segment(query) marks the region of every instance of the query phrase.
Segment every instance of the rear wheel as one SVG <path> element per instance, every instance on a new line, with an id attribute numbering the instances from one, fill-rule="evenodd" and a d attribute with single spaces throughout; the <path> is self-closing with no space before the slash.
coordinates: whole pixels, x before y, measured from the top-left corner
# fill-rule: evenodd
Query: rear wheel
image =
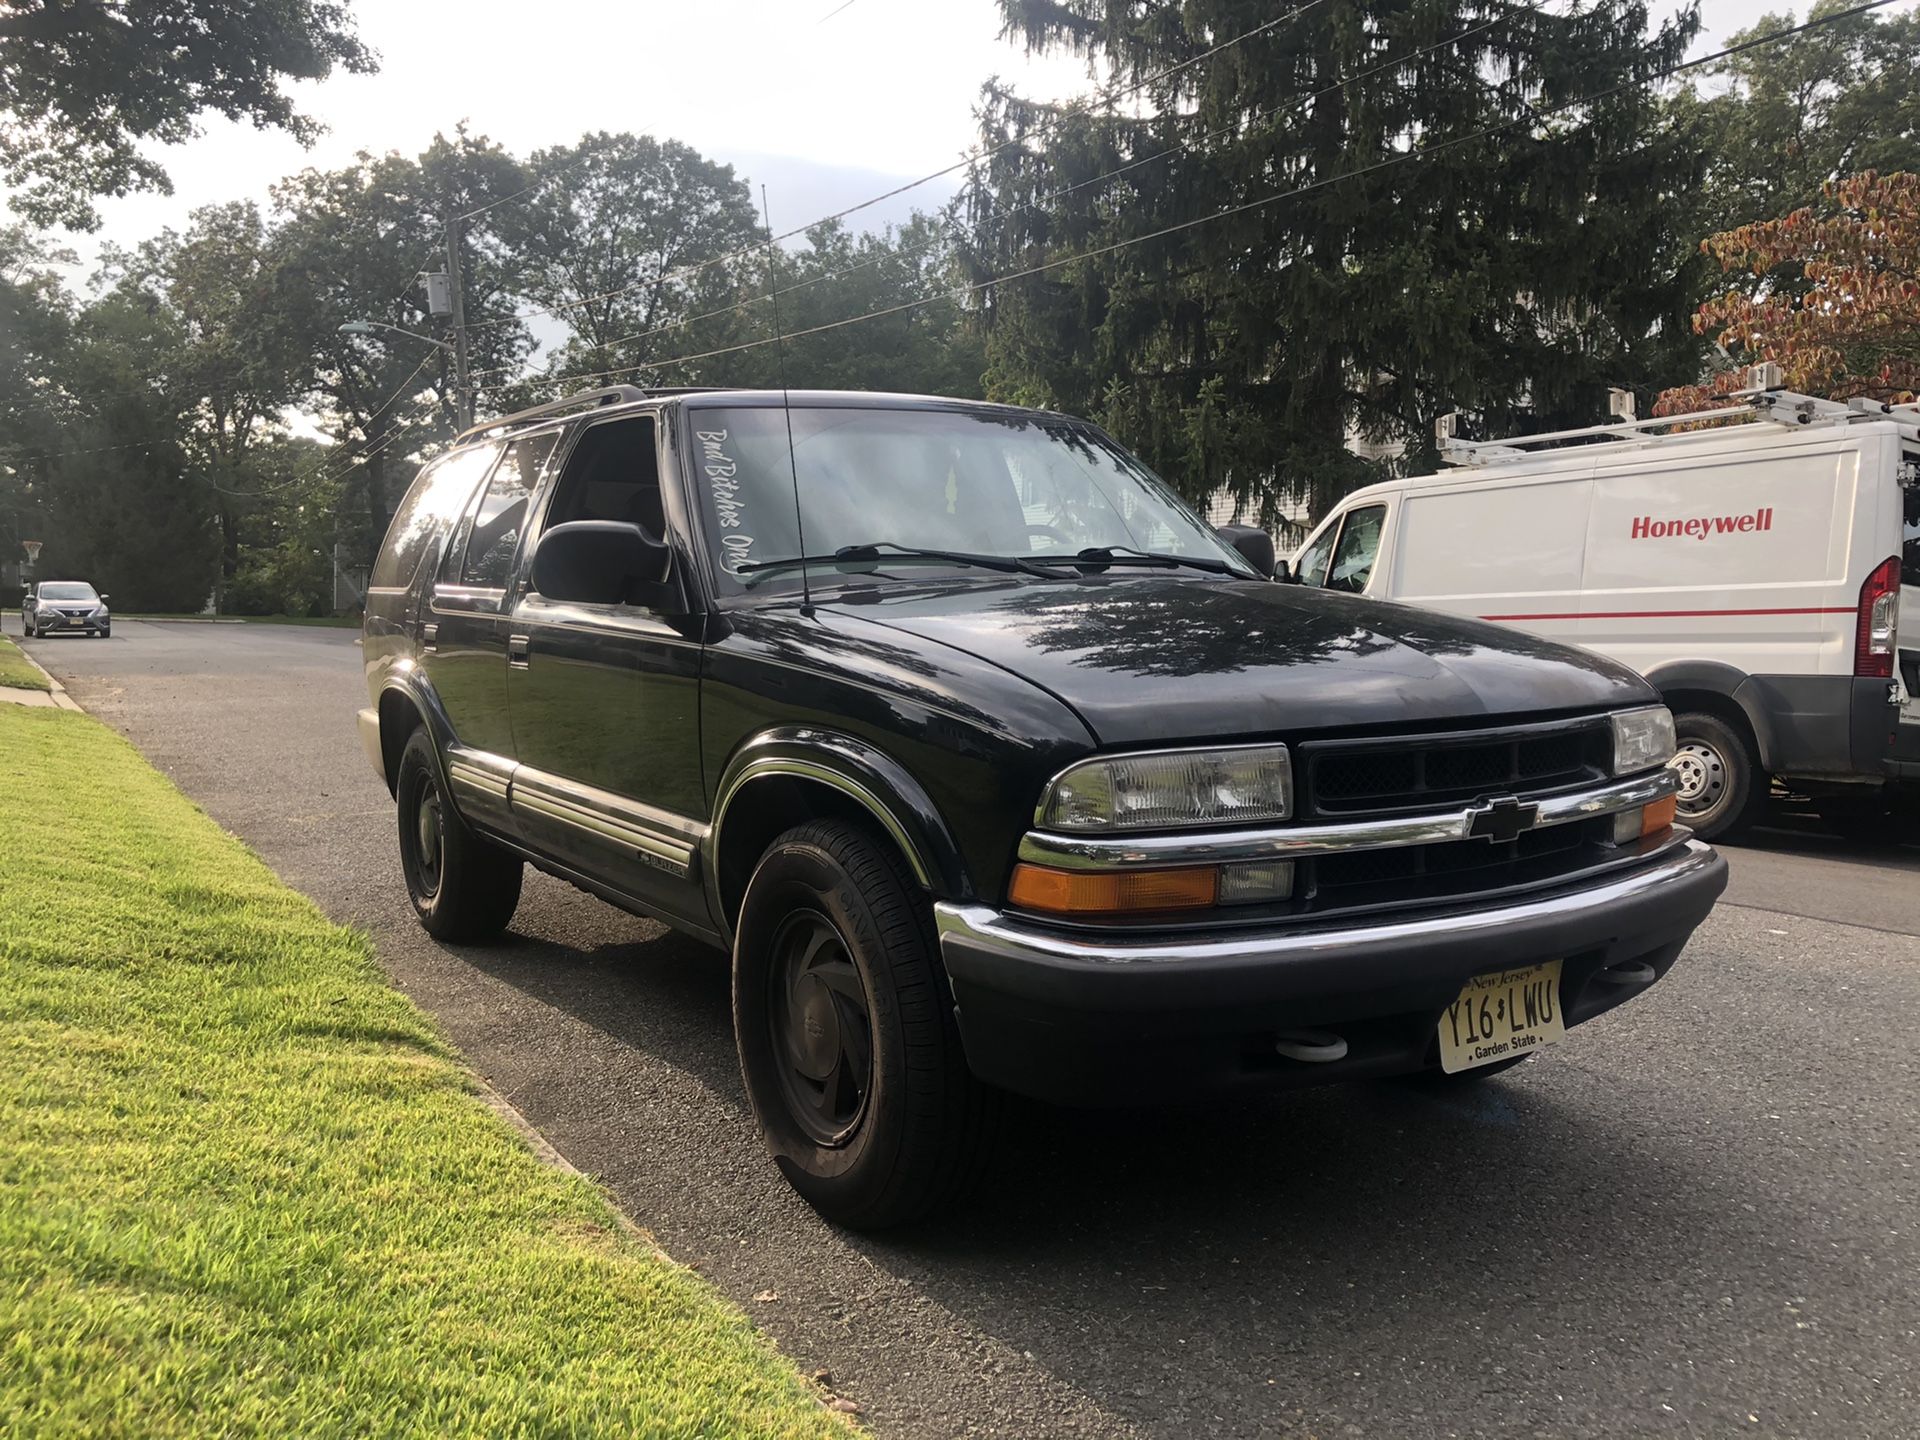
<path id="1" fill-rule="evenodd" d="M 1678 819 L 1704 839 L 1735 835 L 1754 822 L 1766 800 L 1766 789 L 1759 774 L 1758 759 L 1745 736 L 1716 715 L 1695 711 L 1675 715 L 1677 750 L 1671 766 L 1681 784 L 1677 799 Z"/>
<path id="2" fill-rule="evenodd" d="M 477 835 L 458 815 L 443 787 L 428 732 L 422 726 L 411 733 L 401 756 L 396 787 L 401 860 L 410 898 L 423 927 L 436 938 L 453 942 L 480 942 L 496 938 L 510 922 L 520 896 L 524 867 L 520 858 Z"/>
<path id="3" fill-rule="evenodd" d="M 894 850 L 856 825 L 820 820 L 786 832 L 764 854 L 743 898 L 734 951 L 734 1021 L 745 1086 L 763 1136 L 785 1178 L 827 1219 L 854 1228 L 879 1228 L 915 1220 L 957 1197 L 980 1169 L 998 1115 L 999 1097 L 975 1080 L 966 1065 L 924 898 Z"/>

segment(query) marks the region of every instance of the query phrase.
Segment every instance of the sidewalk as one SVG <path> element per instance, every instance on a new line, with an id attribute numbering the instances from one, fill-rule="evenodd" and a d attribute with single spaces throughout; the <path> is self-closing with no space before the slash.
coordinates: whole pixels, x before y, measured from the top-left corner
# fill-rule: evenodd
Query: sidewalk
<path id="1" fill-rule="evenodd" d="M 79 712 L 82 707 L 69 696 L 63 685 L 41 666 L 22 648 L 9 642 L 10 647 L 47 681 L 47 690 L 28 689 L 10 685 L 0 685 L 0 701 L 31 707 L 58 708 Z"/>

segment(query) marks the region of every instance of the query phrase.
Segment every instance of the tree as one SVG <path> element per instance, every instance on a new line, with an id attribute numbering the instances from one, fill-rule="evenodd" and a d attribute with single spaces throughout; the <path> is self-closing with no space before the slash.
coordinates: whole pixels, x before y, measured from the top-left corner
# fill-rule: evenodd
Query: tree
<path id="1" fill-rule="evenodd" d="M 1722 231 L 1816 203 L 1825 184 L 1862 171 L 1920 170 L 1920 12 L 1901 14 L 1862 14 L 1834 20 L 1789 42 L 1749 48 L 1707 72 L 1715 90 L 1704 97 L 1690 85 L 1675 100 L 1682 121 L 1696 126 L 1710 162 L 1702 192 L 1704 231 Z M 1730 40 L 1738 45 L 1783 32 L 1796 24 L 1792 11 L 1766 15 Z M 1819 0 L 1808 17 L 1817 19 L 1853 8 L 1857 0 Z"/>
<path id="2" fill-rule="evenodd" d="M 729 166 L 712 161 L 678 141 L 599 131 L 575 143 L 536 152 L 529 161 L 530 196 L 487 217 L 514 263 L 519 294 L 572 332 L 549 360 L 548 371 L 566 376 L 642 364 L 683 351 L 692 320 L 728 305 L 745 275 L 761 271 L 763 238 L 751 193 Z"/>
<path id="3" fill-rule="evenodd" d="M 1698 333 L 1710 335 L 1736 365 L 1766 360 L 1780 363 L 1787 388 L 1839 400 L 1862 394 L 1889 401 L 1911 401 L 1920 391 L 1920 173 L 1868 174 L 1826 184 L 1820 205 L 1709 237 L 1701 246 L 1727 272 L 1766 277 L 1787 267 L 1798 283 L 1791 286 L 1763 285 L 1757 294 L 1736 286 L 1700 307 L 1693 322 Z M 1702 384 L 1669 390 L 1659 398 L 1658 413 L 1671 415 L 1705 407 L 1741 384 L 1740 371 L 1730 370 Z"/>
<path id="4" fill-rule="evenodd" d="M 351 519 L 342 538 L 369 562 L 422 454 L 446 440 L 455 428 L 451 361 L 445 348 L 385 331 L 358 338 L 338 333 L 348 321 L 372 320 L 431 337 L 437 322 L 427 313 L 418 273 L 442 265 L 446 220 L 525 189 L 525 168 L 490 141 L 461 132 L 436 140 L 419 158 L 363 155 L 340 171 L 305 171 L 275 187 L 278 304 L 285 303 L 305 347 L 307 395 L 343 450 L 336 467 L 349 479 L 340 503 Z M 513 259 L 495 237 L 477 226 L 464 250 L 462 265 L 471 335 L 470 362 L 476 373 L 510 373 L 518 369 L 531 339 L 514 312 L 515 291 L 508 282 Z"/>
<path id="5" fill-rule="evenodd" d="M 197 117 L 209 112 L 289 132 L 306 144 L 321 130 L 317 123 L 299 113 L 281 87 L 284 79 L 323 79 L 337 67 L 362 74 L 375 70 L 375 59 L 356 37 L 345 4 L 335 0 L 277 0 L 270 4 L 235 4 L 230 0 L 6 0 L 0 7 L 0 156 L 0 178 L 20 191 L 10 200 L 17 212 L 36 223 L 92 228 L 99 222 L 90 197 L 170 188 L 163 165 L 140 149 L 143 143 L 178 144 L 195 135 Z"/>
<path id="6" fill-rule="evenodd" d="M 177 440 L 189 469 L 207 483 L 206 496 L 221 533 L 221 563 L 216 604 L 240 567 L 242 517 L 258 487 L 252 461 L 257 448 L 285 436 L 284 414 L 308 387 L 306 344 L 279 284 L 274 239 L 256 205 L 242 202 L 197 210 L 185 235 L 168 230 L 129 253 L 108 251 L 108 267 L 118 294 L 168 323 L 151 329 L 150 336 L 163 347 L 149 353 L 144 367 L 152 385 L 165 384 L 184 420 Z"/>
<path id="7" fill-rule="evenodd" d="M 75 322 L 70 350 L 62 358 L 63 386 L 81 402 L 60 432 L 60 447 L 37 462 L 34 492 L 46 542 L 39 570 L 90 579 L 126 610 L 199 610 L 213 591 L 218 569 L 218 540 L 207 482 L 194 473 L 181 443 L 187 403 L 155 369 L 155 358 L 179 350 L 174 317 L 117 292 L 84 309 Z"/>
<path id="8" fill-rule="evenodd" d="M 842 221 L 829 221 L 808 230 L 805 250 L 781 252 L 775 263 L 780 332 L 796 338 L 693 364 L 680 378 L 757 387 L 834 388 L 912 392 L 969 397 L 980 396 L 985 349 L 958 292 L 967 284 L 959 269 L 952 219 L 915 212 L 909 223 L 878 234 L 849 235 Z M 744 282 L 740 309 L 728 317 L 730 330 L 705 330 L 684 348 L 690 351 L 767 339 L 773 330 L 764 257 L 760 274 Z"/>
<path id="9" fill-rule="evenodd" d="M 0 568 L 20 559 L 19 540 L 42 538 L 41 506 L 35 483 L 45 479 L 45 455 L 61 448 L 61 425 L 72 409 L 72 398 L 63 384 L 58 361 L 68 351 L 75 309 L 54 267 L 75 262 L 73 254 L 50 246 L 23 226 L 0 227 Z"/>
<path id="10" fill-rule="evenodd" d="M 984 159 L 971 189 L 972 261 L 981 280 L 1049 267 L 983 292 L 990 394 L 1097 415 L 1196 499 L 1223 486 L 1271 519 L 1282 497 L 1303 497 L 1316 510 L 1379 470 L 1353 453 L 1354 439 L 1403 444 L 1415 466 L 1432 463 L 1432 422 L 1451 410 L 1498 430 L 1587 422 L 1603 412 L 1607 385 L 1654 388 L 1699 353 L 1685 322 L 1696 295 L 1686 196 L 1700 175 L 1700 158 L 1641 81 L 1680 59 L 1697 23 L 1691 11 L 1648 36 L 1642 4 L 1605 0 L 1564 15 L 1481 0 L 1326 0 L 1240 43 L 1216 47 L 1274 17 L 1271 5 L 1242 0 L 1142 6 L 1130 0 L 1000 0 L 1008 31 L 1035 49 L 1069 48 L 1138 90 L 1122 104 L 1069 112 L 990 87 L 983 112 Z"/>

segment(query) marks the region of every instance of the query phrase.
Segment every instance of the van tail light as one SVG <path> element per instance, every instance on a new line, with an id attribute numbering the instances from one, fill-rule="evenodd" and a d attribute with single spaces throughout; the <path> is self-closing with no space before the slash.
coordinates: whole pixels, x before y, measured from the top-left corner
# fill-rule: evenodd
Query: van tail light
<path id="1" fill-rule="evenodd" d="M 1862 585 L 1858 609 L 1854 675 L 1866 678 L 1891 678 L 1893 671 L 1901 576 L 1900 558 L 1896 556 L 1888 559 L 1871 572 Z"/>

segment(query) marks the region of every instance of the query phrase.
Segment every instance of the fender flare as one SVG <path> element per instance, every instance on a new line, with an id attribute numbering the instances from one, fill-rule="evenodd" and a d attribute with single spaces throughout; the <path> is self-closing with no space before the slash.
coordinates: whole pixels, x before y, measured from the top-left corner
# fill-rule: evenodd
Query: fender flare
<path id="1" fill-rule="evenodd" d="M 847 733 L 809 726 L 780 726 L 754 734 L 734 750 L 716 788 L 713 815 L 703 846 L 704 871 L 718 882 L 721 848 L 726 822 L 742 798 L 751 796 L 756 786 L 783 779 L 825 786 L 850 798 L 867 811 L 900 848 L 921 887 L 944 899 L 971 898 L 973 891 L 958 844 L 933 801 L 908 770 L 871 743 Z"/>
<path id="2" fill-rule="evenodd" d="M 454 733 L 450 719 L 423 670 L 410 658 L 396 661 L 384 678 L 375 705 L 376 713 L 383 709 L 389 694 L 400 694 L 421 717 L 428 730 L 436 769 L 443 785 L 451 787 L 446 770 L 446 752 L 454 742 Z M 383 732 L 382 747 L 385 754 L 387 741 Z"/>
<path id="3" fill-rule="evenodd" d="M 1771 719 L 1764 706 L 1759 703 L 1747 673 L 1724 662 L 1701 659 L 1667 661 L 1645 672 L 1645 677 L 1665 695 L 1678 690 L 1700 691 L 1721 696 L 1737 706 L 1753 733 L 1763 769 L 1771 769 L 1776 746 Z"/>

